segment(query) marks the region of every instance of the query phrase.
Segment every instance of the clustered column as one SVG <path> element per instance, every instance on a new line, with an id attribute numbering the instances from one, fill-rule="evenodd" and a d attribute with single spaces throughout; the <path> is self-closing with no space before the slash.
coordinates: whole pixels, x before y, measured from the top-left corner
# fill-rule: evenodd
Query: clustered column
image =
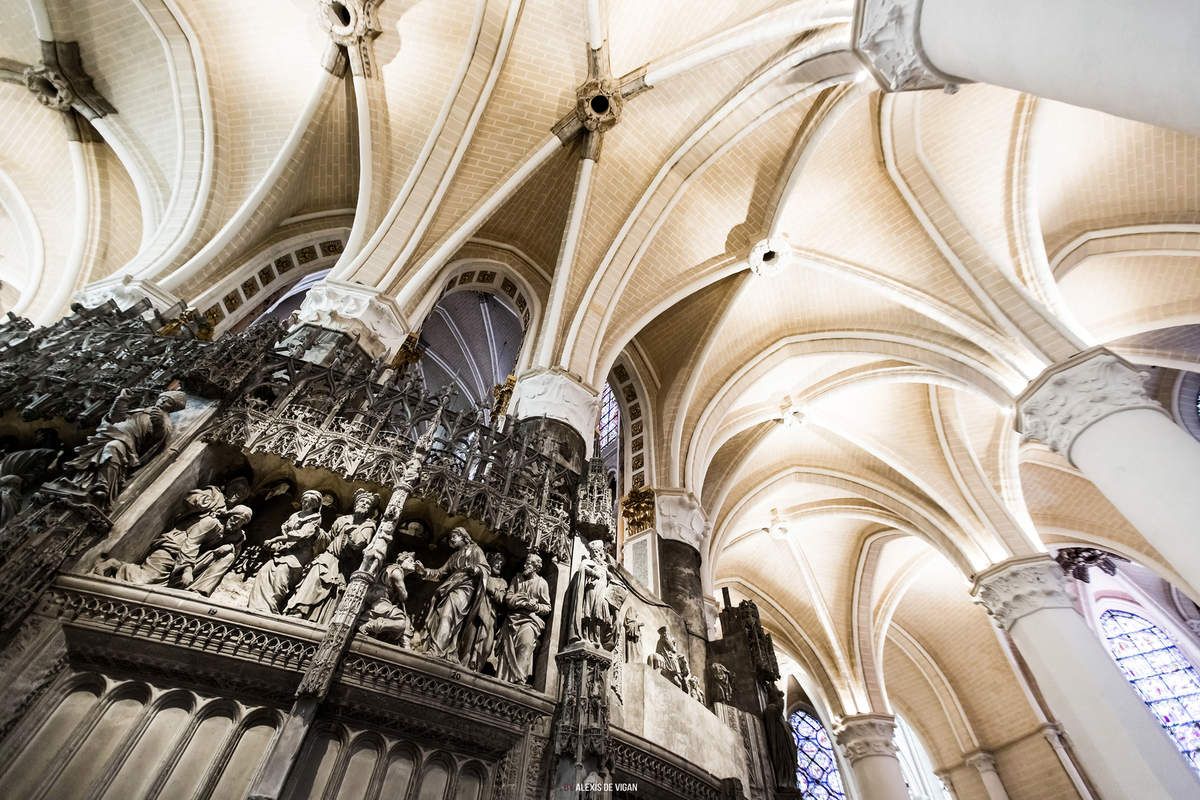
<path id="1" fill-rule="evenodd" d="M 842 718 L 835 737 L 854 775 L 854 779 L 860 797 L 871 800 L 908 800 L 909 796 L 897 755 L 897 747 L 894 740 L 895 720 L 890 715 L 866 714 Z"/>
<path id="2" fill-rule="evenodd" d="M 1126 681 L 1093 632 L 1074 608 L 1060 568 L 1045 555 L 1005 561 L 979 574 L 974 591 L 999 628 L 1010 635 L 1052 711 L 1059 720 L 1082 765 L 1105 800 L 1150 797 L 1173 798 L 1200 797 L 1200 783 L 1175 746 Z"/>

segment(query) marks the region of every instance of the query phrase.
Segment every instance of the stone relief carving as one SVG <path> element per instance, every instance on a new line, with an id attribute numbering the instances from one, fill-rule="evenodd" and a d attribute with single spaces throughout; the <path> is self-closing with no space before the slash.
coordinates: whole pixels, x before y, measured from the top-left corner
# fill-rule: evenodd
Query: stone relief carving
<path id="1" fill-rule="evenodd" d="M 955 90 L 962 79 L 951 79 L 941 73 L 928 61 L 920 45 L 918 29 L 919 24 L 920 0 L 859 0 L 858 8 L 855 47 L 867 62 L 885 90 L 893 92 L 899 91 L 951 87 Z"/>
<path id="2" fill-rule="evenodd" d="M 405 606 L 408 596 L 406 582 L 407 576 L 424 569 L 411 550 L 398 553 L 393 562 L 384 568 L 379 580 L 368 591 L 359 631 L 364 635 L 407 648 L 413 633 L 410 618 Z"/>
<path id="3" fill-rule="evenodd" d="M 307 490 L 300 497 L 300 508 L 282 524 L 278 535 L 265 541 L 263 546 L 269 555 L 255 575 L 250 587 L 246 606 L 253 611 L 278 614 L 300 580 L 314 555 L 314 548 L 322 531 L 321 522 L 322 494 L 315 490 Z"/>
<path id="4" fill-rule="evenodd" d="M 244 540 L 243 528 L 252 518 L 252 509 L 241 504 L 228 509 L 203 514 L 185 527 L 173 527 L 159 535 L 151 545 L 147 554 L 140 562 L 132 563 L 106 557 L 101 559 L 92 570 L 97 574 L 137 585 L 161 585 L 195 590 L 194 585 L 206 588 L 213 582 L 214 574 L 219 568 L 216 563 L 235 553 Z"/>
<path id="5" fill-rule="evenodd" d="M 1113 413 L 1138 408 L 1151 409 L 1166 413 L 1162 406 L 1147 394 L 1144 384 L 1145 375 L 1108 351 L 1095 350 L 1053 367 L 1017 401 L 1021 433 L 1025 439 L 1041 442 L 1070 460 L 1071 446 L 1079 435 L 1091 425 Z"/>
<path id="6" fill-rule="evenodd" d="M 689 493 L 669 493 L 659 489 L 656 493 L 658 528 L 658 533 L 663 538 L 681 541 L 700 551 L 708 532 L 708 522 L 698 500 Z"/>
<path id="7" fill-rule="evenodd" d="M 691 672 L 687 659 L 679 650 L 677 641 L 665 625 L 658 629 L 659 637 L 655 653 L 650 656 L 650 665 L 683 691 L 692 694 L 692 683 L 694 679 Z M 696 680 L 695 687 L 700 686 Z"/>
<path id="8" fill-rule="evenodd" d="M 76 490 L 87 495 L 95 504 L 106 508 L 116 500 L 126 479 L 162 449 L 172 435 L 173 427 L 170 414 L 184 409 L 187 395 L 178 391 L 161 392 L 151 407 L 129 408 L 133 393 L 125 388 L 119 394 L 98 429 L 78 451 L 77 457 L 65 463 L 71 473 L 59 486 L 64 491 Z"/>
<path id="9" fill-rule="evenodd" d="M 998 627 L 1006 631 L 1020 618 L 1044 608 L 1072 608 L 1072 603 L 1065 587 L 1065 580 L 1060 567 L 1048 558 L 1039 558 L 1022 562 L 1007 562 L 994 571 L 985 572 L 976 579 L 975 593 Z"/>
<path id="10" fill-rule="evenodd" d="M 16 515 L 25 505 L 36 489 L 57 472 L 64 450 L 56 430 L 52 428 L 40 428 L 35 432 L 32 447 L 13 449 L 0 455 L 0 527 Z"/>
<path id="11" fill-rule="evenodd" d="M 322 623 L 329 623 L 341 592 L 345 588 L 350 574 L 358 567 L 364 550 L 375 533 L 380 499 L 377 494 L 360 489 L 354 496 L 352 513 L 337 518 L 328 531 L 318 533 L 314 549 L 315 553 L 300 584 L 287 602 L 284 613 Z"/>
<path id="12" fill-rule="evenodd" d="M 467 638 L 468 630 L 479 620 L 480 608 L 491 601 L 487 598 L 487 579 L 491 574 L 491 568 L 483 551 L 473 540 L 465 528 L 452 529 L 445 540 L 453 552 L 445 564 L 436 569 L 421 571 L 423 580 L 439 582 L 425 617 L 423 631 L 414 648 L 418 651 L 463 664 L 469 662 L 471 642 Z"/>

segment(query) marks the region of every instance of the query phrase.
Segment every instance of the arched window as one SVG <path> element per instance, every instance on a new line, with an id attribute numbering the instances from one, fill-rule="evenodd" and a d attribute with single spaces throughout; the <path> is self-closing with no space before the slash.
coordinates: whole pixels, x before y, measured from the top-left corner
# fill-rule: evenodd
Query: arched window
<path id="1" fill-rule="evenodd" d="M 804 800 L 844 800 L 845 795 L 830 737 L 821 723 L 814 715 L 801 708 L 789 714 L 788 721 L 798 750 L 797 771 L 797 785 Z"/>
<path id="2" fill-rule="evenodd" d="M 617 443 L 620 430 L 620 413 L 617 399 L 610 385 L 606 382 L 603 387 L 601 395 L 600 412 L 598 427 L 599 442 L 601 450 L 607 450 Z"/>
<path id="3" fill-rule="evenodd" d="M 895 737 L 901 769 L 911 800 L 950 800 L 950 796 L 943 782 L 935 775 L 932 763 L 927 751 L 914 729 L 897 713 L 895 719 L 896 728 Z"/>
<path id="4" fill-rule="evenodd" d="M 1100 614 L 1099 623 L 1107 646 L 1126 678 L 1142 698 L 1194 768 L 1200 773 L 1200 674 L 1165 631 L 1137 614 L 1109 609 Z"/>

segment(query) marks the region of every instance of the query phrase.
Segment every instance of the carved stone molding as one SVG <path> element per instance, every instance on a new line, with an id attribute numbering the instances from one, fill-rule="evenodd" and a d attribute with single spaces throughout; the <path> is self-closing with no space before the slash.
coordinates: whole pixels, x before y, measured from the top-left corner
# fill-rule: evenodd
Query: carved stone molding
<path id="1" fill-rule="evenodd" d="M 753 245 L 748 256 L 748 261 L 751 271 L 758 276 L 769 276 L 777 274 L 792 263 L 795 259 L 793 250 L 789 241 L 783 235 L 777 235 L 760 241 Z"/>
<path id="2" fill-rule="evenodd" d="M 884 90 L 891 92 L 939 88 L 956 90 L 957 85 L 967 81 L 949 76 L 937 70 L 924 53 L 920 42 L 919 25 L 922 0 L 856 0 L 854 47 L 860 58 L 868 67 Z"/>
<path id="3" fill-rule="evenodd" d="M 976 577 L 974 593 L 1000 629 L 1008 630 L 1022 617 L 1045 608 L 1072 608 L 1072 602 L 1065 589 L 1065 579 L 1059 566 L 1047 557 L 1039 556 L 1034 558 L 1010 560 L 984 571 Z"/>
<path id="4" fill-rule="evenodd" d="M 393 301 L 373 289 L 361 285 L 327 282 L 315 285 L 307 294 L 299 312 L 299 322 L 342 331 L 358 337 L 360 347 L 374 358 L 383 358 L 398 351 L 404 344 L 407 333 L 404 323 Z"/>
<path id="5" fill-rule="evenodd" d="M 894 739 L 895 722 L 893 717 L 879 714 L 865 714 L 842 718 L 836 732 L 836 738 L 843 754 L 851 764 L 863 758 L 878 756 L 896 758 L 897 748 Z"/>
<path id="6" fill-rule="evenodd" d="M 965 764 L 975 769 L 980 773 L 997 773 L 997 768 L 996 761 L 993 755 L 989 752 L 980 750 L 966 757 Z"/>
<path id="7" fill-rule="evenodd" d="M 370 44 L 383 30 L 378 15 L 378 10 L 383 0 L 318 0 L 320 24 L 333 43 L 346 51 L 350 58 L 350 65 L 354 74 L 370 77 L 374 70 Z"/>
<path id="8" fill-rule="evenodd" d="M 599 412 L 599 395 L 571 374 L 557 367 L 532 370 L 518 377 L 510 405 L 510 412 L 517 419 L 548 417 L 565 423 L 581 435 L 590 457 L 595 427 Z"/>
<path id="9" fill-rule="evenodd" d="M 702 547 L 710 528 L 708 521 L 698 499 L 691 493 L 676 489 L 660 489 L 655 490 L 657 529 L 660 537 L 685 543 L 703 553 Z"/>
<path id="10" fill-rule="evenodd" d="M 1071 447 L 1079 435 L 1093 424 L 1116 412 L 1142 408 L 1167 413 L 1146 391 L 1144 384 L 1146 373 L 1139 371 L 1127 362 L 1103 348 L 1092 348 L 1045 370 L 1017 399 L 1018 428 L 1025 439 L 1041 442 L 1070 460 Z"/>
<path id="11" fill-rule="evenodd" d="M 89 308 L 100 307 L 111 300 L 122 309 L 129 309 L 143 300 L 149 300 L 155 308 L 161 311 L 177 305 L 181 300 L 148 280 L 136 279 L 126 274 L 103 280 L 85 287 L 75 295 L 75 302 Z"/>

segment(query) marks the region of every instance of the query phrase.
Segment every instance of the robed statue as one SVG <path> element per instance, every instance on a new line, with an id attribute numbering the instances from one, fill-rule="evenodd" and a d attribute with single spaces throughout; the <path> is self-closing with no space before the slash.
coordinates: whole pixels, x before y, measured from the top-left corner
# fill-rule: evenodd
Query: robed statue
<path id="1" fill-rule="evenodd" d="M 510 612 L 497 637 L 494 658 L 496 674 L 500 679 L 520 684 L 527 684 L 533 671 L 533 659 L 552 606 L 548 584 L 540 574 L 542 559 L 536 554 L 528 554 L 521 573 L 511 581 L 502 603 Z"/>
<path id="2" fill-rule="evenodd" d="M 617 613 L 626 596 L 624 588 L 610 582 L 610 573 L 605 543 L 601 540 L 593 540 L 587 544 L 587 553 L 581 560 L 568 588 L 568 606 L 570 615 L 567 620 L 568 642 L 586 641 L 610 651 L 615 645 L 615 633 Z"/>
<path id="3" fill-rule="evenodd" d="M 447 536 L 448 543 L 453 552 L 445 564 L 434 570 L 423 570 L 422 577 L 426 580 L 439 582 L 425 616 L 423 634 L 417 649 L 435 656 L 466 664 L 470 655 L 470 646 L 475 639 L 464 634 L 479 621 L 480 606 L 487 602 L 486 591 L 490 567 L 481 548 L 473 541 L 465 528 L 455 527 Z"/>
<path id="4" fill-rule="evenodd" d="M 3 453 L 0 457 L 0 526 L 17 514 L 33 490 L 40 486 L 54 470 L 62 453 L 62 446 L 54 428 L 39 428 L 34 434 L 34 443 L 30 448 Z"/>
<path id="5" fill-rule="evenodd" d="M 460 649 L 462 664 L 475 671 L 482 671 L 491 656 L 498 622 L 498 614 L 508 588 L 508 583 L 502 576 L 505 560 L 504 554 L 497 552 L 493 552 L 485 555 L 489 566 L 488 574 L 483 581 L 483 593 L 474 616 L 464 627 Z"/>
<path id="6" fill-rule="evenodd" d="M 262 613 L 280 613 L 283 604 L 298 583 L 313 556 L 314 545 L 321 531 L 321 510 L 323 498 L 319 491 L 309 490 L 303 493 L 300 500 L 300 508 L 281 525 L 279 534 L 263 543 L 270 555 L 255 574 L 247 600 L 248 609 Z"/>
<path id="7" fill-rule="evenodd" d="M 785 700 L 782 692 L 773 682 L 763 682 L 767 700 L 763 713 L 764 726 L 770 760 L 773 770 L 774 783 L 776 787 L 794 788 L 796 784 L 797 752 L 795 740 L 784 718 Z"/>
<path id="8" fill-rule="evenodd" d="M 65 464 L 75 472 L 66 482 L 72 487 L 85 492 L 97 503 L 107 507 L 114 503 L 129 475 L 159 452 L 171 436 L 173 429 L 169 414 L 185 408 L 186 394 L 178 391 L 163 391 L 152 406 L 132 409 L 128 408 L 132 395 L 131 390 L 123 389 L 115 400 L 110 410 L 95 433 L 79 448 L 77 457 Z"/>
<path id="9" fill-rule="evenodd" d="M 316 553 L 300 585 L 287 603 L 285 614 L 300 616 L 319 623 L 327 623 L 331 620 L 342 590 L 347 584 L 349 575 L 360 566 L 363 552 L 373 537 L 377 526 L 376 519 L 380 496 L 364 490 L 355 493 L 352 513 L 337 518 L 326 533 L 319 534 L 314 549 Z"/>

